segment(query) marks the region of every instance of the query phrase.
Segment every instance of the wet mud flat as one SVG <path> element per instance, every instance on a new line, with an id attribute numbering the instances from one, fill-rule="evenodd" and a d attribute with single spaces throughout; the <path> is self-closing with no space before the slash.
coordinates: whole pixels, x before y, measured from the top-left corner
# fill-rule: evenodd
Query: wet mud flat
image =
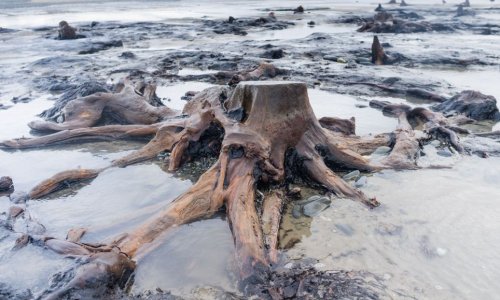
<path id="1" fill-rule="evenodd" d="M 124 77 L 136 84 L 135 93 L 144 97 L 149 83 L 157 86 L 151 105 L 179 110 L 200 91 L 208 87 L 221 85 L 230 87 L 247 80 L 301 81 L 307 84 L 312 106 L 317 117 L 356 117 L 356 133 L 369 136 L 392 131 L 398 125 L 398 111 L 424 107 L 449 117 L 466 116 L 460 138 L 468 155 L 444 143 L 432 143 L 422 146 L 423 166 L 432 166 L 446 161 L 452 169 L 415 171 L 419 174 L 412 178 L 411 171 L 397 172 L 384 171 L 373 174 L 342 172 L 353 185 L 378 196 L 383 206 L 368 211 L 358 203 L 349 204 L 342 199 L 306 201 L 314 196 L 325 196 L 321 188 L 311 190 L 299 183 L 302 194 L 298 202 L 289 201 L 281 225 L 279 249 L 283 256 L 273 271 L 239 289 L 233 270 L 233 242 L 223 216 L 205 228 L 202 220 L 170 233 L 174 241 L 161 246 L 136 269 L 135 280 L 127 289 L 92 290 L 87 294 L 69 294 L 68 298 L 97 294 L 120 299 L 243 298 L 249 295 L 271 299 L 294 298 L 425 299 L 485 297 L 497 294 L 490 284 L 500 275 L 493 269 L 499 262 L 493 258 L 487 267 L 480 257 L 492 255 L 488 248 L 457 249 L 458 234 L 449 228 L 462 216 L 465 220 L 458 223 L 467 236 L 490 226 L 493 233 L 499 226 L 492 220 L 499 212 L 492 208 L 484 224 L 476 225 L 478 215 L 491 208 L 488 200 L 499 191 L 493 183 L 499 174 L 481 169 L 499 167 L 498 120 L 497 100 L 500 95 L 498 88 L 456 80 L 467 72 L 493 82 L 499 79 L 499 8 L 492 3 L 459 9 L 452 5 L 416 4 L 406 7 L 383 4 L 384 10 L 376 12 L 370 5 L 347 8 L 305 5 L 302 13 L 295 7 L 251 7 L 244 15 L 174 18 L 161 21 L 120 22 L 107 20 L 68 23 L 76 28 L 74 39 L 60 39 L 58 24 L 34 28 L 1 28 L 1 68 L 8 71 L 1 73 L 0 103 L 2 126 L 12 128 L 2 133 L 1 140 L 44 135 L 25 125 L 41 113 L 40 118 L 62 126 L 70 119 L 61 111 L 70 101 L 97 93 L 115 92 Z M 65 240 L 68 230 L 78 227 L 89 228 L 81 240 L 90 244 L 99 243 L 139 224 L 161 207 L 165 199 L 173 199 L 192 185 L 215 162 L 212 152 L 173 173 L 167 171 L 168 154 L 161 154 L 150 163 L 106 170 L 93 181 L 78 185 L 42 200 L 24 199 L 22 193 L 56 172 L 79 166 L 99 168 L 140 148 L 148 140 L 140 138 L 130 142 L 97 142 L 92 138 L 82 145 L 64 142 L 47 148 L 16 151 L 2 151 L 2 175 L 12 176 L 14 188 L 5 178 L 5 192 L 1 199 L 2 242 L 1 259 L 4 271 L 30 259 L 38 269 L 28 278 L 21 280 L 23 272 L 4 272 L 0 295 L 10 298 L 29 299 L 42 296 L 69 281 L 71 271 L 86 260 L 64 258 L 45 249 L 46 237 Z M 468 176 L 466 170 L 475 164 L 479 179 L 467 183 L 469 197 L 479 194 L 475 209 L 466 209 L 468 202 L 461 195 L 455 204 L 444 195 L 418 199 L 418 186 L 433 185 L 427 177 L 437 176 L 449 185 L 442 190 L 449 191 Z M 446 220 L 439 220 L 439 212 L 427 217 L 412 201 L 422 201 L 436 211 L 444 207 L 431 203 L 434 197 L 456 208 Z M 474 271 L 476 263 L 481 265 L 485 275 L 480 283 L 448 274 Z M 188 241 L 180 242 L 183 235 L 216 235 L 190 248 L 207 249 L 204 253 L 190 249 Z M 105 110 L 97 125 L 120 124 L 124 119 Z M 188 253 L 181 263 L 174 263 L 172 252 Z M 450 237 L 433 233 L 433 227 L 450 233 Z M 408 195 L 398 192 L 395 182 L 408 189 Z M 417 211 L 403 208 L 397 198 L 408 198 L 403 202 Z M 156 265 L 165 260 L 165 272 L 158 272 Z M 418 258 L 399 257 L 406 250 Z M 371 157 L 383 159 L 385 148 Z M 488 234 L 490 243 L 498 246 L 498 239 Z M 37 161 L 38 167 L 26 165 L 25 160 Z M 476 99 L 480 105 L 468 105 L 468 99 Z M 380 47 L 373 49 L 375 33 Z M 423 266 L 410 269 L 416 262 Z M 175 277 L 185 278 L 182 284 Z M 465 91 L 478 90 L 479 94 Z"/>

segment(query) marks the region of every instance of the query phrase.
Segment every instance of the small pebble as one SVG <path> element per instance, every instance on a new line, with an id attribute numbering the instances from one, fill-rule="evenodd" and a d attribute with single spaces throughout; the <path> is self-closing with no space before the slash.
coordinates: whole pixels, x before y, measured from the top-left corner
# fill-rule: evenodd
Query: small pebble
<path id="1" fill-rule="evenodd" d="M 0 191 L 7 191 L 13 187 L 13 182 L 11 178 L 7 176 L 2 176 L 4 177 L 0 177 Z"/>
<path id="2" fill-rule="evenodd" d="M 347 181 L 348 180 L 356 180 L 360 175 L 360 171 L 358 170 L 354 170 L 356 171 L 353 171 L 343 176 L 343 179 Z"/>
<path id="3" fill-rule="evenodd" d="M 13 251 L 18 250 L 24 247 L 30 242 L 31 238 L 30 236 L 26 234 L 22 234 L 19 238 L 16 239 L 14 247 L 12 249 Z"/>
<path id="4" fill-rule="evenodd" d="M 388 280 L 392 278 L 392 277 L 389 273 L 385 273 L 383 276 L 384 280 Z"/>
<path id="5" fill-rule="evenodd" d="M 287 269 L 292 269 L 293 267 L 293 263 L 289 262 L 291 263 L 288 263 L 283 267 Z"/>
<path id="6" fill-rule="evenodd" d="M 330 206 L 331 202 L 331 200 L 327 197 L 320 197 L 318 200 L 308 203 L 303 206 L 303 214 L 310 217 L 313 217 L 317 215 L 322 211 L 326 209 Z"/>
<path id="7" fill-rule="evenodd" d="M 366 185 L 367 183 L 367 177 L 365 176 L 360 177 L 355 183 L 355 186 L 359 188 L 360 187 L 362 187 Z"/>
<path id="8" fill-rule="evenodd" d="M 439 248 L 436 249 L 436 253 L 440 256 L 445 256 L 447 253 L 447 249 L 437 247 Z"/>
<path id="9" fill-rule="evenodd" d="M 389 153 L 391 150 L 391 148 L 386 146 L 381 146 L 377 148 L 377 149 L 371 154 L 382 155 Z"/>
<path id="10" fill-rule="evenodd" d="M 295 204 L 292 210 L 292 216 L 297 219 L 301 217 L 302 216 L 301 209 L 302 211 L 302 207 L 301 206 L 296 204 L 296 206 Z"/>
<path id="11" fill-rule="evenodd" d="M 18 216 L 24 212 L 24 208 L 17 206 L 11 206 L 9 210 L 9 217 L 14 218 L 18 217 Z"/>

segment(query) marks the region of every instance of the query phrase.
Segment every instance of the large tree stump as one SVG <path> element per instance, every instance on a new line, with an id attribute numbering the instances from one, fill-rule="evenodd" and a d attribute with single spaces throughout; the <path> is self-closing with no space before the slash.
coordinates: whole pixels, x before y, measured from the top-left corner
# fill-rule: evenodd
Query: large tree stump
<path id="1" fill-rule="evenodd" d="M 84 287 L 80 278 L 103 278 L 102 272 L 109 269 L 118 274 L 129 274 L 132 264 L 122 263 L 125 258 L 141 257 L 158 243 L 153 243 L 169 228 L 211 216 L 225 207 L 235 244 L 238 275 L 242 282 L 253 282 L 261 277 L 278 258 L 278 233 L 285 191 L 280 191 L 296 178 L 302 178 L 304 182 L 319 186 L 341 197 L 347 197 L 373 207 L 378 205 L 378 201 L 369 198 L 336 175 L 334 169 L 355 169 L 370 171 L 379 169 L 353 150 L 368 148 L 369 142 L 361 142 L 353 135 L 343 140 L 344 134 L 323 128 L 316 118 L 310 105 L 305 84 L 296 82 L 242 82 L 234 90 L 227 87 L 213 87 L 198 94 L 185 106 L 184 113 L 190 116 L 183 119 L 170 119 L 156 125 L 118 125 L 68 130 L 32 140 L 5 141 L 2 145 L 23 146 L 32 146 L 77 138 L 103 136 L 107 138 L 126 136 L 139 132 L 150 135 L 155 128 L 156 136 L 143 148 L 115 162 L 110 166 L 122 166 L 153 157 L 163 151 L 171 151 L 169 170 L 175 170 L 184 162 L 209 153 L 219 153 L 217 162 L 186 192 L 134 230 L 119 236 L 106 246 L 97 248 L 80 243 L 68 248 L 68 241 L 61 243 L 50 242 L 69 253 L 93 253 L 91 263 L 102 261 L 101 256 L 105 255 L 107 267 L 86 267 L 77 273 L 78 277 L 53 293 L 58 296 L 74 289 Z M 101 170 L 83 170 L 64 171 L 47 180 L 32 190 L 31 196 L 37 198 L 54 190 L 58 183 L 95 177 Z M 270 190 L 262 201 L 257 201 L 257 187 Z M 375 146 L 389 142 L 383 136 L 374 139 Z M 109 280 L 125 280 L 120 276 L 108 276 Z"/>
<path id="2" fill-rule="evenodd" d="M 421 141 L 432 137 L 445 140 L 460 152 L 464 151 L 443 115 L 421 108 L 411 109 L 405 106 L 380 104 L 380 108 L 399 118 L 400 124 L 395 133 L 363 138 L 354 135 L 354 120 L 325 119 L 320 123 L 316 118 L 309 102 L 306 85 L 299 82 L 247 81 L 240 83 L 234 88 L 223 86 L 209 88 L 197 94 L 184 108 L 182 117 L 169 117 L 169 109 L 154 115 L 163 120 L 157 123 L 143 122 L 140 116 L 142 109 L 137 110 L 132 106 L 134 125 L 112 125 L 88 128 L 79 124 L 72 124 L 76 127 L 40 137 L 5 141 L 0 144 L 3 148 L 26 148 L 98 138 L 115 139 L 155 135 L 144 147 L 114 162 L 105 168 L 93 170 L 83 169 L 64 171 L 42 182 L 30 192 L 30 198 L 40 198 L 72 181 L 89 180 L 99 175 L 101 171 L 111 167 L 122 167 L 152 158 L 164 151 L 170 152 L 168 170 L 175 171 L 185 162 L 205 156 L 219 157 L 192 187 L 135 229 L 120 235 L 106 244 L 96 245 L 50 239 L 44 241 L 46 246 L 59 253 L 89 256 L 88 263 L 78 270 L 68 284 L 48 292 L 56 299 L 76 289 L 88 288 L 87 282 L 103 281 L 103 285 L 124 284 L 136 264 L 132 261 L 148 253 L 169 228 L 212 216 L 216 212 L 225 209 L 234 239 L 238 274 L 243 284 L 265 280 L 263 276 L 278 259 L 278 234 L 282 209 L 289 184 L 300 178 L 302 182 L 360 202 L 370 207 L 379 206 L 377 200 L 370 198 L 335 174 L 336 170 L 350 170 L 375 171 L 382 168 L 415 169 Z M 377 147 L 394 145 L 391 152 L 379 167 L 372 165 L 363 155 L 372 153 Z M 83 108 L 87 108 L 89 99 L 118 103 L 118 94 L 108 93 L 80 98 Z M 127 93 L 133 103 L 145 103 L 146 96 Z M 421 137 L 413 130 L 419 126 L 427 133 Z M 113 105 L 121 115 L 130 116 Z M 264 191 L 264 200 L 257 196 L 262 194 L 257 189 Z M 75 103 L 76 112 L 81 108 Z"/>

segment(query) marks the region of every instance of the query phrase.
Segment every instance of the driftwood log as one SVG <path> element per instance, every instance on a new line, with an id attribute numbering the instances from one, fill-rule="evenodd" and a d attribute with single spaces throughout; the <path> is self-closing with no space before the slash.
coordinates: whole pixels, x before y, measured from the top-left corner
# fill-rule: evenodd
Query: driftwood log
<path id="1" fill-rule="evenodd" d="M 215 213 L 225 209 L 234 239 L 238 274 L 242 283 L 249 283 L 259 279 L 278 258 L 278 233 L 282 211 L 289 185 L 299 178 L 304 182 L 331 192 L 340 197 L 347 197 L 370 207 L 379 206 L 378 200 L 367 196 L 335 174 L 334 170 L 358 170 L 370 172 L 385 168 L 415 169 L 421 141 L 434 137 L 443 138 L 459 150 L 460 144 L 453 132 L 445 127 L 446 119 L 440 114 L 424 109 L 394 108 L 393 114 L 398 116 L 400 124 L 396 132 L 364 138 L 354 135 L 354 119 L 346 120 L 331 118 L 317 120 L 310 105 L 305 83 L 260 81 L 256 82 L 242 82 L 235 87 L 219 86 L 202 91 L 186 104 L 181 117 L 166 108 L 150 107 L 147 100 L 151 92 L 138 95 L 133 89 L 125 86 L 119 93 L 100 93 L 77 99 L 67 104 L 64 123 L 42 122 L 29 125 L 33 128 L 60 131 L 49 135 L 27 139 L 16 139 L 0 143 L 0 147 L 19 149 L 95 139 L 116 139 L 152 136 L 151 140 L 142 148 L 114 162 L 109 167 L 119 167 L 154 158 L 164 151 L 170 152 L 168 170 L 175 171 L 185 162 L 205 156 L 219 157 L 216 161 L 187 192 L 181 195 L 137 228 L 101 245 L 84 244 L 75 239 L 64 241 L 48 238 L 42 242 L 57 253 L 88 256 L 87 262 L 75 272 L 68 284 L 54 288 L 44 295 L 50 299 L 58 299 L 78 289 L 95 288 L 95 284 L 125 286 L 135 267 L 134 259 L 147 253 L 168 228 L 210 217 Z M 75 181 L 88 180 L 97 176 L 103 169 L 79 169 L 62 172 L 36 186 L 29 194 L 32 199 L 40 198 Z M 102 115 L 104 106 L 132 125 L 111 125 L 92 127 Z M 392 150 L 388 157 L 376 166 L 363 155 L 368 155 L 381 146 L 391 146 Z M 427 132 L 423 138 L 415 133 L 415 127 Z M 257 189 L 265 190 L 264 199 L 259 199 Z"/>

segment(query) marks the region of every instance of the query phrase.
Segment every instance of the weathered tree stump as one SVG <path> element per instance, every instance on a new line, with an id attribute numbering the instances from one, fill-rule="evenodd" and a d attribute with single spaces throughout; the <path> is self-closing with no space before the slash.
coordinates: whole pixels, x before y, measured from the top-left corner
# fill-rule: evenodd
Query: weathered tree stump
<path id="1" fill-rule="evenodd" d="M 379 65 L 383 65 L 387 63 L 388 58 L 384 51 L 383 47 L 382 47 L 377 36 L 374 36 L 374 37 L 371 49 L 371 60 L 373 64 Z"/>
<path id="2" fill-rule="evenodd" d="M 142 126 L 140 130 L 156 126 L 156 136 L 148 145 L 124 158 L 114 162 L 112 166 L 121 166 L 153 157 L 158 153 L 166 150 L 171 152 L 169 170 L 175 170 L 186 161 L 201 155 L 192 151 L 213 147 L 220 152 L 218 161 L 185 193 L 136 229 L 118 237 L 106 247 L 93 248 L 77 242 L 70 246 L 71 242 L 49 240 L 48 247 L 63 253 L 79 255 L 90 252 L 95 257 L 105 256 L 106 267 L 86 267 L 67 286 L 53 292 L 58 296 L 83 284 L 81 278 L 102 277 L 103 270 L 128 269 L 134 264 L 123 263 L 124 256 L 132 258 L 149 251 L 153 241 L 169 228 L 211 216 L 225 207 L 235 243 L 239 276 L 242 282 L 259 276 L 260 272 L 265 272 L 278 257 L 277 238 L 285 191 L 280 191 L 296 177 L 323 187 L 339 196 L 351 198 L 372 207 L 377 206 L 379 202 L 370 198 L 341 179 L 328 166 L 369 171 L 376 170 L 364 157 L 354 151 L 357 141 L 353 137 L 345 143 L 342 139 L 343 133 L 335 133 L 321 127 L 310 105 L 305 84 L 290 82 L 242 82 L 233 91 L 226 87 L 211 88 L 197 94 L 186 106 L 183 112 L 190 116 L 185 119 L 171 119 L 157 125 Z M 34 145 L 42 139 L 46 142 L 94 135 L 115 136 L 120 132 L 125 135 L 139 125 L 114 125 L 92 128 L 83 128 L 64 131 L 38 138 Z M 37 186 L 29 193 L 33 199 L 52 192 L 59 183 L 92 178 L 98 175 L 101 170 L 89 170 L 81 169 L 60 173 Z M 262 205 L 256 199 L 257 187 L 277 187 L 276 192 L 267 193 Z M 124 280 L 119 276 L 109 276 L 109 280 Z M 103 258 L 92 258 L 91 265 L 96 260 L 103 264 Z M 113 252 L 114 247 L 120 250 Z"/>
<path id="3" fill-rule="evenodd" d="M 75 39 L 77 38 L 76 29 L 68 24 L 66 21 L 60 21 L 59 24 L 58 38 L 62 40 L 71 39 Z"/>
<path id="4" fill-rule="evenodd" d="M 0 178 L 0 192 L 7 191 L 13 188 L 13 182 L 11 178 L 7 176 L 4 176 Z"/>
<path id="5" fill-rule="evenodd" d="M 402 169 L 415 169 L 421 142 L 435 138 L 445 140 L 460 153 L 464 151 L 447 119 L 442 114 L 422 108 L 413 108 L 381 102 L 377 107 L 399 118 L 399 127 L 392 133 L 363 138 L 354 135 L 354 119 L 325 118 L 317 120 L 310 105 L 305 84 L 296 82 L 262 81 L 240 82 L 235 88 L 228 86 L 212 87 L 198 93 L 185 106 L 181 117 L 172 117 L 167 109 L 155 115 L 162 121 L 150 124 L 138 118 L 143 111 L 129 105 L 116 112 L 127 117 L 132 112 L 134 125 L 113 125 L 86 127 L 79 124 L 80 118 L 75 117 L 76 128 L 64 130 L 49 135 L 28 139 L 16 139 L 0 143 L 3 148 L 24 148 L 45 146 L 63 142 L 77 142 L 95 138 L 116 139 L 144 136 L 155 136 L 144 147 L 114 162 L 106 168 L 92 170 L 80 169 L 61 172 L 37 185 L 29 194 L 32 199 L 40 198 L 74 181 L 89 180 L 98 176 L 101 171 L 111 167 L 120 167 L 154 158 L 161 152 L 170 151 L 168 170 L 175 171 L 185 162 L 205 156 L 218 157 L 217 161 L 206 171 L 192 187 L 135 229 L 101 245 L 91 245 L 79 242 L 79 236 L 84 232 L 69 233 L 66 241 L 47 238 L 41 242 L 58 253 L 89 256 L 88 262 L 78 269 L 66 284 L 45 293 L 56 299 L 77 289 L 94 288 L 96 282 L 106 285 L 125 285 L 135 266 L 134 260 L 150 251 L 165 232 L 173 227 L 209 217 L 225 209 L 234 239 L 238 274 L 243 285 L 263 279 L 278 258 L 278 235 L 282 209 L 289 191 L 289 184 L 300 178 L 301 182 L 330 192 L 340 197 L 347 197 L 371 207 L 379 206 L 377 200 L 370 198 L 335 174 L 335 170 L 348 170 L 375 171 L 383 168 Z M 128 93 L 122 99 L 113 93 L 100 93 L 74 100 L 74 111 L 80 111 L 88 107 L 89 98 L 120 106 L 120 101 L 127 103 L 147 102 L 147 96 Z M 392 152 L 378 165 L 373 165 L 363 155 L 369 154 L 381 146 L 392 146 Z M 257 196 L 262 194 L 257 189 L 264 191 L 264 200 Z M 423 130 L 416 134 L 415 127 Z"/>

